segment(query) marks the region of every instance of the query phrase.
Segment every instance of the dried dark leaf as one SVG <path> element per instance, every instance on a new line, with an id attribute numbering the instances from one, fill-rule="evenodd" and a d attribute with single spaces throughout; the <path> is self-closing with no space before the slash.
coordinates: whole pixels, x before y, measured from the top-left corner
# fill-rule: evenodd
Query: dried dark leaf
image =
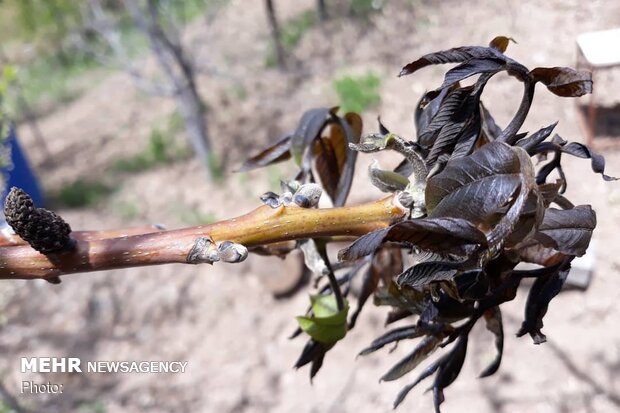
<path id="1" fill-rule="evenodd" d="M 440 413 L 440 404 L 444 401 L 443 390 L 447 387 L 458 377 L 464 362 L 467 350 L 468 336 L 466 335 L 461 335 L 450 353 L 443 357 L 436 374 L 433 386 L 435 412 Z"/>
<path id="2" fill-rule="evenodd" d="M 517 335 L 519 337 L 529 333 L 535 344 L 540 344 L 546 342 L 546 337 L 541 330 L 543 326 L 543 318 L 547 311 L 550 302 L 560 291 L 567 277 L 570 270 L 570 264 L 571 258 L 566 258 L 556 271 L 548 275 L 538 277 L 533 284 L 528 295 L 525 312 L 525 318 Z"/>
<path id="3" fill-rule="evenodd" d="M 429 330 L 417 325 L 412 325 L 391 330 L 374 340 L 372 342 L 369 346 L 361 351 L 358 355 L 367 355 L 380 349 L 389 344 L 402 340 L 416 338 L 426 334 Z"/>
<path id="4" fill-rule="evenodd" d="M 570 142 L 562 145 L 562 152 L 584 159 L 591 159 L 591 167 L 594 172 L 601 174 L 605 181 L 614 181 L 620 179 L 618 178 L 609 176 L 604 174 L 605 164 L 605 160 L 603 156 L 593 151 L 586 145 L 575 142 Z"/>
<path id="5" fill-rule="evenodd" d="M 458 262 L 436 261 L 429 261 L 417 264 L 409 268 L 398 276 L 397 283 L 400 286 L 406 285 L 414 288 L 422 286 L 430 282 L 448 280 L 452 279 L 457 272 L 462 263 Z"/>
<path id="6" fill-rule="evenodd" d="M 453 86 L 459 82 L 472 76 L 480 74 L 494 74 L 507 68 L 506 64 L 507 62 L 505 57 L 500 58 L 491 58 L 477 59 L 475 58 L 464 62 L 450 70 L 445 75 L 443 84 L 433 92 L 429 92 L 432 98 L 442 90 Z"/>
<path id="7" fill-rule="evenodd" d="M 382 122 L 380 116 L 378 116 L 377 119 L 379 129 L 379 133 L 382 135 L 386 135 L 391 132 L 385 127 L 385 126 Z"/>
<path id="8" fill-rule="evenodd" d="M 243 165 L 236 171 L 243 172 L 290 159 L 291 155 L 290 151 L 291 145 L 291 135 L 286 135 L 276 143 L 266 148 L 256 155 L 245 161 Z"/>
<path id="9" fill-rule="evenodd" d="M 310 380 L 317 374 L 321 367 L 326 353 L 335 345 L 322 343 L 309 339 L 294 366 L 297 369 L 302 367 L 307 364 L 311 363 Z"/>
<path id="10" fill-rule="evenodd" d="M 411 390 L 418 384 L 425 379 L 436 372 L 440 365 L 441 359 L 436 361 L 429 366 L 425 369 L 423 371 L 413 383 L 404 387 L 399 393 L 396 398 L 393 405 L 394 409 L 398 407 L 406 397 Z"/>
<path id="11" fill-rule="evenodd" d="M 558 123 L 556 120 L 556 122 L 546 127 L 541 129 L 527 137 L 521 139 L 517 141 L 515 145 L 521 147 L 529 153 L 532 154 L 530 151 L 545 140 L 552 132 Z"/>
<path id="12" fill-rule="evenodd" d="M 447 216 L 464 219 L 476 223 L 483 223 L 502 206 L 507 204 L 519 189 L 521 165 L 519 157 L 512 147 L 499 142 L 492 142 L 469 156 L 460 158 L 449 162 L 440 174 L 436 175 L 429 179 L 426 189 L 426 203 L 430 218 Z"/>
<path id="13" fill-rule="evenodd" d="M 439 251 L 446 253 L 453 251 L 462 252 L 465 246 L 486 245 L 486 236 L 470 222 L 462 219 L 454 218 L 425 218 L 405 221 L 395 224 L 390 227 L 372 232 L 359 238 L 353 244 L 339 252 L 339 259 L 344 260 L 356 259 L 374 252 L 382 243 L 387 241 L 404 242 L 414 245 L 424 250 Z"/>
<path id="14" fill-rule="evenodd" d="M 296 163 L 301 166 L 303 155 L 307 147 L 311 144 L 313 140 L 320 136 L 322 130 L 326 127 L 328 118 L 330 118 L 335 111 L 334 109 L 326 108 L 317 108 L 306 111 L 303 115 L 296 129 L 291 136 L 291 152 Z"/>
<path id="15" fill-rule="evenodd" d="M 493 48 L 476 46 L 465 46 L 427 54 L 403 67 L 398 76 L 403 76 L 411 74 L 420 69 L 430 65 L 439 64 L 464 62 L 473 59 L 507 59 L 501 52 Z"/>
<path id="16" fill-rule="evenodd" d="M 537 232 L 534 237 L 544 246 L 555 250 L 567 255 L 582 256 L 586 251 L 589 245 L 593 231 L 596 226 L 596 215 L 589 205 L 581 205 L 569 210 L 565 210 L 553 208 L 546 208 L 543 220 Z"/>
<path id="17" fill-rule="evenodd" d="M 441 103 L 441 105 L 428 123 L 420 121 L 417 129 L 418 133 L 418 143 L 425 148 L 431 148 L 435 143 L 439 134 L 443 128 L 452 123 L 454 118 L 460 113 L 462 107 L 468 107 L 472 104 L 470 97 L 474 87 L 458 88 L 450 92 Z M 441 98 L 440 96 L 431 101 L 434 102 Z"/>
<path id="18" fill-rule="evenodd" d="M 478 300 L 483 298 L 488 294 L 489 288 L 489 282 L 485 273 L 480 269 L 473 269 L 457 274 L 453 279 L 458 295 L 461 300 Z"/>
<path id="19" fill-rule="evenodd" d="M 591 72 L 579 71 L 566 67 L 555 67 L 547 68 L 539 67 L 532 70 L 530 73 L 535 82 L 540 82 L 546 85 L 549 91 L 559 96 L 566 97 L 578 97 L 592 92 L 592 77 Z"/>
<path id="20" fill-rule="evenodd" d="M 508 46 L 510 41 L 511 41 L 515 43 L 517 42 L 512 38 L 504 36 L 497 36 L 489 43 L 489 47 L 493 48 L 503 53 L 505 52 Z"/>
<path id="21" fill-rule="evenodd" d="M 416 107 L 414 114 L 414 122 L 418 137 L 425 131 L 440 109 L 442 109 L 445 105 L 444 99 L 455 90 L 459 89 L 458 84 L 455 87 L 442 90 L 439 95 L 429 101 L 426 95 L 422 96 Z"/>
<path id="22" fill-rule="evenodd" d="M 356 310 L 351 315 L 349 323 L 349 329 L 353 328 L 362 309 L 369 296 L 374 293 L 378 286 L 379 280 L 383 278 L 391 278 L 402 271 L 402 261 L 400 249 L 390 248 L 381 248 L 374 254 L 370 265 L 364 275 L 361 289 L 358 297 Z"/>
<path id="23" fill-rule="evenodd" d="M 385 374 L 381 377 L 380 381 L 392 381 L 401 377 L 415 368 L 424 360 L 437 349 L 443 338 L 443 335 L 431 335 L 425 337 L 415 348 L 412 352 L 398 362 Z"/>
<path id="24" fill-rule="evenodd" d="M 495 340 L 496 355 L 491 364 L 478 376 L 481 378 L 490 376 L 496 373 L 500 366 L 503 353 L 504 337 L 502 315 L 499 306 L 495 306 L 484 312 L 484 318 L 486 322 L 486 328 L 494 334 Z"/>
<path id="25" fill-rule="evenodd" d="M 501 134 L 502 130 L 497 124 L 495 120 L 486 107 L 481 101 L 480 103 L 480 112 L 482 123 L 482 132 L 489 142 L 494 140 Z"/>

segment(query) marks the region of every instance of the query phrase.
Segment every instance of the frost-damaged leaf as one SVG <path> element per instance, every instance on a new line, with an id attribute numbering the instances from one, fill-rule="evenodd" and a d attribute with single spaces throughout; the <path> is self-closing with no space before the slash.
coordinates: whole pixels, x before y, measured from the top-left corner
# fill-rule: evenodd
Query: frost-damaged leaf
<path id="1" fill-rule="evenodd" d="M 562 97 L 578 97 L 592 92 L 592 76 L 590 72 L 583 71 L 579 71 L 566 67 L 556 67 L 546 68 L 540 67 L 532 70 L 530 73 L 534 81 L 543 83 L 552 93 Z"/>
<path id="2" fill-rule="evenodd" d="M 545 183 L 538 185 L 539 191 L 542 198 L 544 202 L 545 207 L 547 207 L 556 200 L 562 187 L 563 183 L 561 180 L 556 180 L 556 182 L 550 183 Z"/>
<path id="3" fill-rule="evenodd" d="M 489 43 L 489 47 L 496 49 L 501 52 L 504 53 L 506 50 L 511 40 L 513 43 L 517 43 L 514 39 L 509 37 L 503 36 L 497 36 Z"/>
<path id="4" fill-rule="evenodd" d="M 243 164 L 236 172 L 243 172 L 290 159 L 291 155 L 290 151 L 291 145 L 291 135 L 286 135 L 276 143 L 264 149 L 258 154 L 246 160 Z"/>
<path id="5" fill-rule="evenodd" d="M 430 283 L 428 282 L 450 280 L 456 274 L 463 263 L 459 262 L 439 261 L 429 261 L 425 262 L 422 262 L 411 267 L 406 270 L 398 276 L 397 283 L 399 286 L 406 285 L 414 288 Z"/>
<path id="6" fill-rule="evenodd" d="M 541 129 L 527 137 L 524 138 L 517 141 L 515 145 L 521 147 L 529 153 L 531 154 L 530 151 L 539 144 L 543 142 L 552 132 L 558 123 L 556 120 L 556 122 L 546 127 Z"/>
<path id="7" fill-rule="evenodd" d="M 445 75 L 443 84 L 435 90 L 427 94 L 428 97 L 433 97 L 439 94 L 440 91 L 451 87 L 463 80 L 475 75 L 482 74 L 494 74 L 506 69 L 507 62 L 505 57 L 500 58 L 493 58 L 477 59 L 475 58 L 464 62 L 450 70 Z"/>
<path id="8" fill-rule="evenodd" d="M 488 294 L 489 288 L 489 281 L 485 272 L 478 268 L 471 270 L 465 271 L 456 275 L 453 280 L 458 296 L 462 300 L 478 300 L 483 298 Z"/>
<path id="9" fill-rule="evenodd" d="M 609 176 L 604 174 L 605 164 L 605 160 L 603 156 L 595 152 L 586 145 L 575 142 L 568 142 L 557 135 L 553 138 L 552 142 L 561 146 L 561 152 L 569 154 L 584 159 L 591 159 L 591 167 L 594 172 L 601 174 L 605 181 L 613 181 L 618 180 L 618 178 Z"/>
<path id="10" fill-rule="evenodd" d="M 537 264 L 544 266 L 552 266 L 562 261 L 565 257 L 565 255 L 553 249 L 544 247 L 540 243 L 533 239 L 527 241 L 525 244 L 518 247 L 519 256 L 522 261 Z"/>
<path id="11" fill-rule="evenodd" d="M 529 212 L 533 217 L 532 227 L 527 226 L 528 231 L 524 238 L 527 238 L 542 218 L 544 207 L 543 201 L 540 195 L 533 166 L 529 155 L 522 148 L 514 147 L 512 149 L 519 158 L 520 168 L 519 178 L 520 180 L 520 189 L 518 195 L 506 213 L 495 226 L 487 235 L 488 243 L 491 249 L 492 249 L 504 242 L 509 235 L 512 234 L 520 220 L 521 215 L 528 212 L 525 207 L 533 205 L 534 212 Z"/>
<path id="12" fill-rule="evenodd" d="M 464 219 L 476 223 L 485 223 L 491 215 L 504 205 L 508 203 L 519 188 L 521 167 L 519 157 L 511 147 L 500 142 L 491 142 L 471 155 L 449 161 L 443 171 L 429 179 L 426 189 L 426 204 L 430 217 L 452 217 Z"/>
<path id="13" fill-rule="evenodd" d="M 327 295 L 315 295 L 310 297 L 312 308 L 312 316 L 300 316 L 296 317 L 300 328 L 316 341 L 327 344 L 332 344 L 343 338 L 346 334 L 347 329 L 346 322 L 348 307 L 345 300 L 345 305 L 342 310 L 338 310 L 336 297 L 334 293 Z"/>
<path id="14" fill-rule="evenodd" d="M 381 248 L 374 254 L 370 265 L 364 275 L 360 292 L 358 297 L 356 310 L 351 315 L 349 323 L 349 329 L 353 328 L 360 313 L 365 303 L 370 296 L 377 288 L 380 279 L 390 279 L 401 272 L 403 267 L 401 249 L 391 248 Z"/>
<path id="15" fill-rule="evenodd" d="M 420 69 L 430 65 L 439 64 L 464 62 L 473 59 L 491 59 L 495 58 L 502 59 L 508 59 L 501 52 L 491 47 L 469 46 L 465 46 L 427 54 L 403 67 L 398 77 L 411 74 Z"/>
<path id="16" fill-rule="evenodd" d="M 311 380 L 321 368 L 325 355 L 335 344 L 327 344 L 318 342 L 310 338 L 306 344 L 300 356 L 293 367 L 300 368 L 307 364 L 311 363 L 310 378 Z"/>
<path id="17" fill-rule="evenodd" d="M 359 238 L 352 244 L 339 252 L 339 260 L 352 260 L 372 253 L 384 242 L 390 241 L 397 242 L 405 242 L 425 250 L 438 251 L 445 253 L 454 252 L 463 252 L 465 246 L 486 245 L 486 236 L 470 222 L 462 219 L 447 217 L 449 218 L 428 218 L 409 220 L 394 224 L 390 227 L 372 232 Z"/>
<path id="18" fill-rule="evenodd" d="M 424 360 L 437 349 L 443 338 L 443 335 L 432 335 L 430 336 L 426 336 L 416 347 L 413 351 L 396 364 L 385 374 L 381 377 L 380 381 L 392 381 L 401 377 L 415 368 Z"/>
<path id="19" fill-rule="evenodd" d="M 495 335 L 495 341 L 496 355 L 491 364 L 478 376 L 481 378 L 490 376 L 496 373 L 500 366 L 503 353 L 504 337 L 502 315 L 499 306 L 491 308 L 484 312 L 484 318 L 486 322 L 486 328 Z"/>
<path id="20" fill-rule="evenodd" d="M 316 108 L 306 111 L 303 115 L 296 129 L 293 133 L 291 139 L 291 152 L 296 163 L 301 167 L 303 155 L 306 149 L 325 127 L 328 119 L 338 108 Z"/>
<path id="21" fill-rule="evenodd" d="M 458 377 L 464 362 L 467 350 L 468 336 L 466 335 L 461 335 L 451 352 L 442 358 L 436 374 L 433 386 L 433 396 L 435 409 L 436 413 L 440 413 L 440 406 L 444 399 L 443 390 L 447 387 Z"/>
<path id="22" fill-rule="evenodd" d="M 369 346 L 361 351 L 358 355 L 367 355 L 380 349 L 389 344 L 402 340 L 420 337 L 428 333 L 429 330 L 420 325 L 412 325 L 391 330 L 374 340 L 372 342 Z"/>
<path id="23" fill-rule="evenodd" d="M 414 123 L 418 136 L 425 130 L 441 108 L 443 108 L 445 99 L 448 94 L 452 92 L 459 87 L 457 85 L 454 89 L 450 88 L 442 90 L 440 94 L 434 98 L 429 102 L 427 101 L 427 97 L 423 95 L 417 105 L 414 114 Z"/>
<path id="24" fill-rule="evenodd" d="M 418 290 L 406 287 L 402 288 L 398 287 L 395 282 L 391 282 L 388 286 L 377 290 L 374 296 L 374 304 L 378 306 L 388 305 L 394 307 L 407 310 L 409 314 L 413 313 L 418 314 L 422 313 L 427 306 L 425 295 L 424 293 Z"/>
<path id="25" fill-rule="evenodd" d="M 555 250 L 567 255 L 581 256 L 584 255 L 589 245 L 593 231 L 596 226 L 596 215 L 589 205 L 582 205 L 568 210 L 564 210 L 553 208 L 546 208 L 543 220 L 534 238 L 544 246 Z"/>
<path id="26" fill-rule="evenodd" d="M 540 344 L 546 342 L 546 337 L 541 330 L 543 326 L 543 318 L 547 311 L 550 302 L 560 291 L 567 277 L 570 270 L 570 262 L 573 258 L 566 258 L 562 264 L 554 273 L 536 278 L 529 292 L 525 310 L 525 318 L 517 335 L 517 338 L 529 333 L 535 344 Z"/>
<path id="27" fill-rule="evenodd" d="M 356 113 L 349 112 L 345 114 L 344 118 L 338 118 L 338 122 L 344 133 L 346 140 L 346 161 L 341 171 L 340 177 L 335 195 L 332 199 L 335 207 L 344 206 L 352 184 L 357 156 L 357 151 L 352 150 L 348 144 L 353 143 L 359 143 L 361 137 L 363 125 L 361 117 Z"/>
<path id="28" fill-rule="evenodd" d="M 393 404 L 393 408 L 396 409 L 402 402 L 413 388 L 422 381 L 436 372 L 440 365 L 441 359 L 436 361 L 425 369 L 412 384 L 405 386 L 399 393 Z"/>
<path id="29" fill-rule="evenodd" d="M 436 140 L 442 129 L 453 122 L 453 118 L 460 112 L 462 107 L 466 107 L 471 104 L 470 97 L 473 90 L 473 86 L 461 88 L 457 88 L 449 93 L 441 103 L 441 105 L 436 112 L 428 122 L 424 124 L 420 121 L 417 129 L 418 141 L 421 146 L 425 148 L 430 148 L 434 145 Z M 441 98 L 440 96 L 431 101 L 431 104 Z"/>
<path id="30" fill-rule="evenodd" d="M 486 139 L 487 143 L 496 139 L 501 134 L 502 130 L 497 124 L 495 120 L 486 107 L 481 101 L 480 104 L 480 111 L 482 123 L 482 131 Z"/>

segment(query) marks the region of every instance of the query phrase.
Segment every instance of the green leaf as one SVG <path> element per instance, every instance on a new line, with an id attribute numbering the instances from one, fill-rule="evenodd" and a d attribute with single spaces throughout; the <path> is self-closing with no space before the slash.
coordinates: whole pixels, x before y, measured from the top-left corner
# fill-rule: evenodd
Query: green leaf
<path id="1" fill-rule="evenodd" d="M 335 293 L 328 295 L 316 295 L 310 296 L 312 312 L 312 316 L 300 316 L 296 317 L 300 328 L 316 341 L 327 344 L 334 343 L 343 338 L 346 334 L 347 328 L 346 321 L 349 307 L 346 301 L 343 310 L 338 309 Z"/>

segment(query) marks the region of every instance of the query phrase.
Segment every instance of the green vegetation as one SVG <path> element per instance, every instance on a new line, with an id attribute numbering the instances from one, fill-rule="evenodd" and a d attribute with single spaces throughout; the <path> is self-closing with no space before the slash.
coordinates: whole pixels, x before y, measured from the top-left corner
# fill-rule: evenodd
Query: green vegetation
<path id="1" fill-rule="evenodd" d="M 76 180 L 61 188 L 55 196 L 52 195 L 53 203 L 59 206 L 64 206 L 70 208 L 79 208 L 93 205 L 102 199 L 115 191 L 115 189 L 101 181 L 86 180 L 82 178 L 75 179 Z"/>
<path id="2" fill-rule="evenodd" d="M 125 220 L 131 220 L 139 216 L 141 211 L 140 207 L 136 201 L 128 200 L 120 200 L 122 201 L 114 202 L 111 206 L 113 213 L 118 216 Z"/>
<path id="3" fill-rule="evenodd" d="M 370 107 L 375 106 L 380 103 L 379 89 L 381 84 L 381 78 L 370 72 L 363 76 L 344 76 L 335 80 L 333 86 L 338 96 L 340 107 L 343 112 L 361 112 Z"/>
<path id="4" fill-rule="evenodd" d="M 351 0 L 350 7 L 350 12 L 353 16 L 366 19 L 372 14 L 381 11 L 384 4 L 384 0 Z"/>
<path id="5" fill-rule="evenodd" d="M 117 160 L 112 166 L 112 170 L 119 172 L 141 172 L 162 165 L 173 163 L 178 160 L 187 158 L 189 155 L 187 147 L 175 143 L 172 138 L 182 129 L 183 123 L 176 111 L 168 119 L 166 125 L 162 128 L 155 127 L 150 134 L 148 144 L 142 151 L 135 155 Z"/>

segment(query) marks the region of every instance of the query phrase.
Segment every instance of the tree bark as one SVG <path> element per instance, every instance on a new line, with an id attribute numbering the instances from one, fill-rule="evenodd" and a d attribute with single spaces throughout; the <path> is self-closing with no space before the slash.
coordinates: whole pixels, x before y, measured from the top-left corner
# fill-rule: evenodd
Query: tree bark
<path id="1" fill-rule="evenodd" d="M 191 63 L 186 56 L 181 44 L 172 40 L 164 31 L 157 5 L 155 0 L 148 0 L 146 13 L 147 19 L 135 0 L 123 0 L 137 27 L 147 35 L 150 46 L 163 72 L 173 86 L 175 99 L 180 113 L 183 119 L 188 137 L 200 162 L 207 166 L 208 173 L 211 177 L 216 166 L 214 158 L 211 153 L 211 146 L 208 134 L 208 127 L 203 108 L 203 104 L 198 91 L 195 79 L 195 74 Z"/>
<path id="2" fill-rule="evenodd" d="M 328 19 L 328 14 L 326 5 L 325 0 L 317 0 L 317 9 L 319 18 L 322 23 Z"/>
<path id="3" fill-rule="evenodd" d="M 286 61 L 284 48 L 282 44 L 281 36 L 281 32 L 277 18 L 275 12 L 275 8 L 272 0 L 265 0 L 265 3 L 268 21 L 270 26 L 277 62 L 280 69 L 286 69 Z"/>

